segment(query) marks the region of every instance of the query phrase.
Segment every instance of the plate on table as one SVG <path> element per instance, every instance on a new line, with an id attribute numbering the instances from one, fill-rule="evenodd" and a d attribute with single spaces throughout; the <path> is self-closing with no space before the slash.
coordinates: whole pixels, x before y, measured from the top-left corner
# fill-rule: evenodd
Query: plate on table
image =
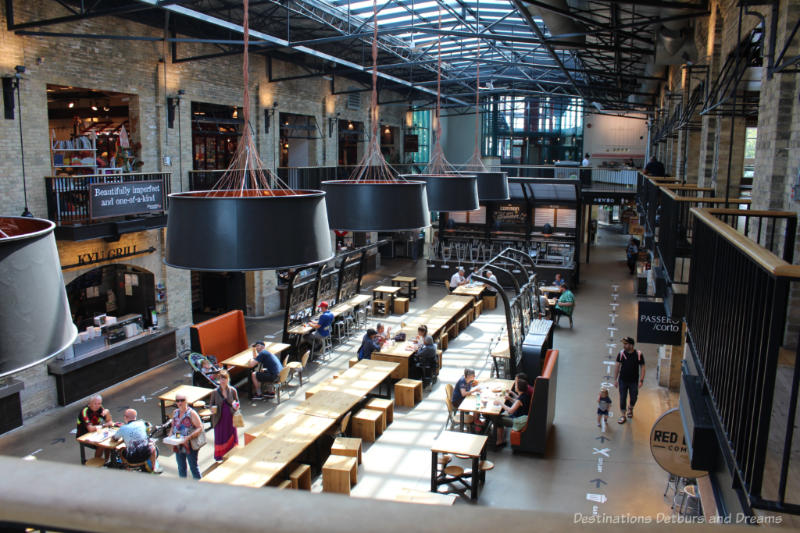
<path id="1" fill-rule="evenodd" d="M 491 391 L 495 393 L 499 393 L 502 391 L 502 387 L 500 386 L 495 386 L 491 388 Z"/>

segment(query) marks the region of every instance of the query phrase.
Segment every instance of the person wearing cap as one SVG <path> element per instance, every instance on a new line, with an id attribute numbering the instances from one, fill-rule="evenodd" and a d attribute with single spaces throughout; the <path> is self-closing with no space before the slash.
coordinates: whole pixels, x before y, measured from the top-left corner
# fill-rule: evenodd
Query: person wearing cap
<path id="1" fill-rule="evenodd" d="M 620 413 L 619 424 L 625 424 L 626 418 L 633 418 L 633 409 L 637 400 L 639 388 L 643 386 L 645 375 L 645 363 L 641 351 L 635 349 L 635 340 L 631 337 L 622 338 L 623 348 L 616 357 L 615 380 L 620 396 Z M 628 395 L 631 403 L 626 408 Z"/>
<path id="2" fill-rule="evenodd" d="M 375 329 L 369 328 L 362 339 L 362 343 L 358 351 L 358 360 L 366 359 L 370 359 L 373 352 L 380 350 L 380 346 L 376 338 L 377 332 Z"/>
<path id="3" fill-rule="evenodd" d="M 465 277 L 465 270 L 463 267 L 459 266 L 458 270 L 451 276 L 450 283 L 450 292 L 454 291 L 458 286 L 466 285 L 467 281 Z"/>
<path id="4" fill-rule="evenodd" d="M 260 370 L 251 373 L 252 387 L 251 397 L 254 399 L 262 399 L 261 390 L 261 384 L 266 383 L 270 384 L 270 389 L 265 393 L 267 397 L 272 398 L 275 394 L 271 384 L 275 383 L 279 379 L 279 375 L 283 367 L 278 357 L 266 350 L 264 341 L 256 341 L 253 345 L 253 357 L 248 364 L 249 368 L 254 368 L 260 365 Z"/>
<path id="5" fill-rule="evenodd" d="M 322 301 L 319 305 L 321 313 L 317 320 L 309 322 L 308 325 L 315 330 L 309 336 L 309 341 L 312 345 L 313 352 L 317 354 L 316 346 L 323 346 L 323 339 L 331 335 L 331 326 L 334 321 L 334 315 L 328 308 L 330 307 L 326 301 Z"/>

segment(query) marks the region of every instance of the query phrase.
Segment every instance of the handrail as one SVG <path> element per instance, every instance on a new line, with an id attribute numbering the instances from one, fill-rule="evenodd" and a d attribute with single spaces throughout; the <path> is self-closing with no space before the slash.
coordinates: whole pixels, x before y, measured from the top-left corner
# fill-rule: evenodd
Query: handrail
<path id="1" fill-rule="evenodd" d="M 666 183 L 667 184 L 661 184 L 658 186 L 671 190 L 693 190 L 707 192 L 714 192 L 715 189 L 712 187 L 701 187 L 695 184 Z"/>
<path id="2" fill-rule="evenodd" d="M 797 216 L 797 213 L 786 211 L 762 210 L 743 210 L 732 208 L 706 208 L 712 215 L 733 215 L 750 216 L 763 217 L 786 218 L 792 218 Z"/>
<path id="3" fill-rule="evenodd" d="M 662 190 L 663 193 L 678 202 L 691 203 L 723 204 L 726 203 L 740 205 L 751 205 L 753 199 L 747 198 L 728 198 L 714 197 L 700 198 L 679 196 L 674 193 L 672 189 L 663 186 L 659 186 Z"/>
<path id="4" fill-rule="evenodd" d="M 691 213 L 696 219 L 701 220 L 712 229 L 723 237 L 736 247 L 747 255 L 762 268 L 775 277 L 800 279 L 800 265 L 792 265 L 743 235 L 727 224 L 715 217 L 712 210 L 704 208 L 691 208 Z"/>

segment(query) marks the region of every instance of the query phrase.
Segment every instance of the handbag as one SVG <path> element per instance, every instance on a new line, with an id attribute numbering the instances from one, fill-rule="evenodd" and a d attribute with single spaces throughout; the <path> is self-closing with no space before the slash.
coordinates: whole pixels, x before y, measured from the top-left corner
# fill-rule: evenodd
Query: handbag
<path id="1" fill-rule="evenodd" d="M 234 427 L 238 428 L 242 428 L 245 427 L 243 416 L 240 410 L 237 410 L 237 411 L 233 413 L 233 423 Z"/>
<path id="2" fill-rule="evenodd" d="M 201 432 L 194 438 L 189 441 L 192 449 L 196 451 L 203 447 L 207 443 L 207 439 L 204 431 L 201 427 Z"/>

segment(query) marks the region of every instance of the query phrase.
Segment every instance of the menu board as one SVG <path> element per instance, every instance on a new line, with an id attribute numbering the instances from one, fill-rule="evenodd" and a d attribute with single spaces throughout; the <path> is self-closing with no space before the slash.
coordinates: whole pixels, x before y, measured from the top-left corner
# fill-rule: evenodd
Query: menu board
<path id="1" fill-rule="evenodd" d="M 523 205 L 507 203 L 498 205 L 494 215 L 495 223 L 502 226 L 517 225 L 525 225 L 527 222 L 527 214 L 526 209 Z"/>

